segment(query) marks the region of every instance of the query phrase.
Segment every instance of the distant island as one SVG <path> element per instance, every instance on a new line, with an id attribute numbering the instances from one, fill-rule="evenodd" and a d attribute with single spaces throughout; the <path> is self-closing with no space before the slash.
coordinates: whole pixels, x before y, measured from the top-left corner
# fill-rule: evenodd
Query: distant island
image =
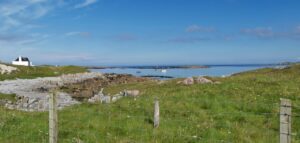
<path id="1" fill-rule="evenodd" d="M 85 68 L 90 69 L 195 69 L 208 68 L 212 67 L 227 66 L 247 67 L 256 66 L 260 66 L 264 67 L 269 66 L 280 66 L 289 65 L 297 63 L 298 62 L 281 62 L 283 63 L 259 64 L 220 64 L 202 65 L 169 65 L 151 66 L 85 66 Z"/>
<path id="2" fill-rule="evenodd" d="M 85 68 L 92 69 L 113 69 L 117 68 L 126 69 L 194 69 L 205 68 L 209 68 L 209 66 L 193 65 L 185 65 L 181 66 L 88 66 Z"/>

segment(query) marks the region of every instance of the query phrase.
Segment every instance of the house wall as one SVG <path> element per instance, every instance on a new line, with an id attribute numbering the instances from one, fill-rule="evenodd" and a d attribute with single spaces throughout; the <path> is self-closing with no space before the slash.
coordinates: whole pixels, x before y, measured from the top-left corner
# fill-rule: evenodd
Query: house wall
<path id="1" fill-rule="evenodd" d="M 32 66 L 32 64 L 28 59 L 28 57 L 26 61 L 22 61 L 22 57 L 20 55 L 16 60 L 12 61 L 13 66 L 14 65 L 27 66 Z"/>
<path id="2" fill-rule="evenodd" d="M 27 61 L 22 62 L 24 61 L 13 61 L 12 64 L 15 65 L 28 66 L 30 66 L 30 63 Z"/>

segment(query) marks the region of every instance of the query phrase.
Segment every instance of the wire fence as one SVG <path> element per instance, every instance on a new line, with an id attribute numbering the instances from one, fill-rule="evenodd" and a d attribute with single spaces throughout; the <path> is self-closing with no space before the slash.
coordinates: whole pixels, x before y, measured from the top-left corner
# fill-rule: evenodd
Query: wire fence
<path id="1" fill-rule="evenodd" d="M 164 100 L 160 100 L 159 119 L 160 123 L 158 128 L 154 128 L 154 98 L 148 98 L 144 100 L 148 102 L 137 102 L 130 98 L 126 98 L 119 101 L 122 103 L 100 104 L 87 104 L 77 105 L 63 109 L 58 112 L 58 131 L 57 129 L 59 143 L 69 142 L 74 143 L 113 142 L 135 142 L 139 143 L 150 142 L 194 142 L 215 143 L 250 142 L 265 142 L 267 143 L 280 142 L 280 115 L 287 115 L 280 112 L 280 100 L 278 99 L 277 103 L 264 103 L 249 101 L 240 103 L 236 102 L 226 102 L 227 105 L 238 104 L 246 107 L 238 106 L 231 110 L 228 107 L 228 111 L 221 109 L 206 109 L 203 104 L 203 101 L 189 101 L 190 104 L 200 105 L 196 107 L 190 107 L 178 101 L 172 103 L 164 104 Z M 3 114 L 0 117 L 0 142 L 7 143 L 26 143 L 30 142 L 45 143 L 49 143 L 49 116 L 48 112 L 39 112 L 27 113 L 19 111 L 13 112 L 1 108 Z M 292 112 L 290 116 L 292 119 L 291 125 L 292 131 L 290 135 L 292 142 L 300 142 L 300 106 L 291 106 Z M 250 109 L 256 105 L 263 105 L 267 108 L 263 110 L 254 109 Z M 183 110 L 177 110 L 178 108 L 167 107 L 173 104 L 175 106 L 181 105 Z"/>

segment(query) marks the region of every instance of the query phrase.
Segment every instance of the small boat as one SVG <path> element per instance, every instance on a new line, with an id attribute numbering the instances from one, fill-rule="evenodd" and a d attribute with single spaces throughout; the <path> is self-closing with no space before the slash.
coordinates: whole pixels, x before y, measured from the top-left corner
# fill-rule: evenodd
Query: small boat
<path id="1" fill-rule="evenodd" d="M 137 74 L 140 74 L 142 72 L 140 71 L 136 71 Z"/>
<path id="2" fill-rule="evenodd" d="M 166 73 L 168 71 L 166 69 L 162 69 L 161 71 L 162 73 Z"/>

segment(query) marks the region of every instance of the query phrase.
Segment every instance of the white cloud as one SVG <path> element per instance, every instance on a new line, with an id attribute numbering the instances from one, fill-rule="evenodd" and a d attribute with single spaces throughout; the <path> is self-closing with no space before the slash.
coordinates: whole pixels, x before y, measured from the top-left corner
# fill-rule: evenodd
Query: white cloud
<path id="1" fill-rule="evenodd" d="M 0 30 L 3 31 L 11 30 L 17 28 L 21 27 L 24 23 L 28 23 L 35 19 L 41 18 L 42 17 L 46 15 L 50 10 L 52 6 L 50 5 L 53 4 L 45 0 L 29 0 L 15 1 L 11 0 L 13 1 L 5 1 L 0 3 L 0 20 L 1 18 L 0 25 Z"/>
<path id="2" fill-rule="evenodd" d="M 300 38 L 300 26 L 296 26 L 289 31 L 278 31 L 274 30 L 270 27 L 262 27 L 250 28 L 242 29 L 240 32 L 245 35 L 250 36 L 252 36 L 261 39 L 275 39 L 273 38 L 280 39 L 284 39 L 299 40 Z"/>
<path id="3" fill-rule="evenodd" d="M 65 33 L 65 36 L 78 36 L 87 37 L 91 35 L 89 32 L 82 32 L 74 31 L 76 32 L 71 32 Z"/>
<path id="4" fill-rule="evenodd" d="M 121 41 L 131 41 L 136 40 L 139 38 L 135 35 L 131 34 L 119 34 L 121 35 L 117 35 L 113 37 L 113 39 Z"/>
<path id="5" fill-rule="evenodd" d="M 258 27 L 256 28 L 250 28 L 242 29 L 241 32 L 243 34 L 255 36 L 259 38 L 271 38 L 275 36 L 276 36 L 278 35 L 274 33 L 271 27 Z"/>
<path id="6" fill-rule="evenodd" d="M 50 35 L 46 34 L 37 33 L 33 33 L 33 34 L 24 35 L 10 34 L 1 34 L 0 37 L 0 43 L 5 44 L 16 45 L 20 45 L 29 44 L 38 43 L 44 41 L 50 37 Z"/>
<path id="7" fill-rule="evenodd" d="M 186 32 L 214 32 L 215 30 L 215 28 L 211 27 L 206 27 L 198 25 L 191 25 L 186 28 Z"/>
<path id="8" fill-rule="evenodd" d="M 97 2 L 97 0 L 81 0 L 83 1 L 74 6 L 73 5 L 70 1 L 58 0 L 0 0 L 0 32 L 2 32 L 12 30 L 19 28 L 22 28 L 24 25 L 29 24 L 33 24 L 34 20 L 39 19 L 47 15 L 50 11 L 54 11 L 54 9 L 65 6 L 71 6 L 77 8 L 82 8 L 88 6 Z M 69 5 L 67 4 L 65 3 L 69 3 Z"/>
<path id="9" fill-rule="evenodd" d="M 295 33 L 299 33 L 300 35 L 300 25 L 295 28 Z"/>
<path id="10" fill-rule="evenodd" d="M 47 1 L 48 0 L 26 0 L 30 3 L 39 3 Z"/>
<path id="11" fill-rule="evenodd" d="M 196 43 L 204 41 L 208 41 L 212 39 L 208 37 L 176 37 L 178 38 L 169 39 L 168 42 L 173 43 Z"/>
<path id="12" fill-rule="evenodd" d="M 42 63 L 50 63 L 55 64 L 53 63 L 68 64 L 72 64 L 76 63 L 77 64 L 81 64 L 86 62 L 89 63 L 94 61 L 98 58 L 90 53 L 80 52 L 82 53 L 77 53 L 70 51 L 66 53 L 65 51 L 48 52 L 44 52 L 43 51 L 33 54 L 29 53 L 25 55 L 32 55 L 31 58 L 36 60 L 37 61 L 42 61 Z"/>
<path id="13" fill-rule="evenodd" d="M 21 36 L 13 35 L 2 35 L 4 34 L 0 35 L 0 41 L 3 42 L 11 42 L 12 41 L 13 42 L 18 41 L 23 38 L 19 37 Z"/>
<path id="14" fill-rule="evenodd" d="M 97 0 L 84 0 L 84 2 L 76 5 L 75 4 L 74 8 L 82 8 L 88 6 L 97 2 Z"/>

